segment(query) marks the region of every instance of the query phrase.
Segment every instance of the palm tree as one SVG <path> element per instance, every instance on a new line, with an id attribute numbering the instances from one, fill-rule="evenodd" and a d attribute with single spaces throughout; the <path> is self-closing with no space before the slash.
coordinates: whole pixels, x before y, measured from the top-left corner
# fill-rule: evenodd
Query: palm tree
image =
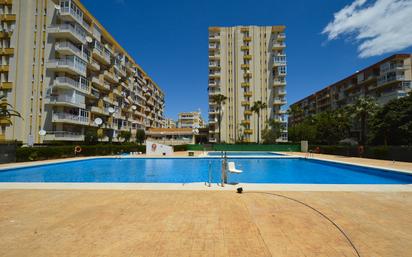
<path id="1" fill-rule="evenodd" d="M 361 127 L 360 138 L 360 142 L 363 146 L 366 142 L 366 134 L 367 122 L 368 118 L 376 112 L 378 106 L 373 98 L 366 96 L 368 97 L 361 97 L 357 99 L 355 103 L 347 108 L 352 117 L 353 117 L 358 121 L 360 121 Z"/>
<path id="2" fill-rule="evenodd" d="M 222 112 L 222 106 L 227 98 L 227 97 L 221 94 L 216 94 L 218 95 L 212 95 L 211 97 L 211 101 L 217 105 L 218 111 L 218 118 L 219 136 L 219 144 L 221 141 L 221 128 Z"/>
<path id="3" fill-rule="evenodd" d="M 13 106 L 8 103 L 7 102 L 6 97 L 7 96 L 4 95 L 0 96 L 0 121 L 7 121 L 11 123 L 11 120 L 9 120 L 13 117 L 20 117 L 21 119 L 21 114 L 17 111 L 13 109 Z"/>
<path id="4" fill-rule="evenodd" d="M 257 142 L 259 145 L 259 140 L 260 134 L 259 136 L 260 128 L 260 111 L 266 108 L 267 108 L 267 104 L 262 102 L 263 101 L 256 101 L 251 108 L 251 111 L 257 113 L 258 118 L 257 125 L 258 123 L 257 136 Z"/>
<path id="5" fill-rule="evenodd" d="M 287 110 L 287 114 L 291 117 L 294 122 L 292 122 L 291 126 L 295 125 L 295 121 L 296 117 L 299 117 L 303 115 L 304 113 L 304 112 L 301 107 L 296 105 L 293 105 Z"/>

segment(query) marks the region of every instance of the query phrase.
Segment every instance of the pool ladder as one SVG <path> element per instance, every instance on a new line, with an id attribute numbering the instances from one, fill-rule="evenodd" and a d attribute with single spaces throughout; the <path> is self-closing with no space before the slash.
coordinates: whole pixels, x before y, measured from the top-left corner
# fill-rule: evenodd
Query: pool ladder
<path id="1" fill-rule="evenodd" d="M 221 179 L 221 186 L 224 187 L 224 184 L 227 183 L 227 172 L 226 174 L 227 168 L 227 154 L 226 152 L 222 152 L 221 156 L 222 160 Z M 208 170 L 208 181 L 207 183 L 208 187 L 211 187 L 212 179 L 212 163 L 213 162 L 209 161 Z"/>

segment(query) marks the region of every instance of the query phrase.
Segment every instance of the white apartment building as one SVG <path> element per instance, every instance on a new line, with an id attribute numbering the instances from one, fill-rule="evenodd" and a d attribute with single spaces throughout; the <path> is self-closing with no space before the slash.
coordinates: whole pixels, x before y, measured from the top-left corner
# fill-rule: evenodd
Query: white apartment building
<path id="1" fill-rule="evenodd" d="M 209 75 L 208 80 L 209 102 L 209 142 L 218 142 L 220 133 L 221 142 L 232 143 L 239 141 L 248 142 L 257 142 L 257 115 L 250 110 L 255 101 L 261 101 L 266 104 L 267 108 L 261 111 L 260 124 L 260 133 L 265 127 L 268 120 L 275 120 L 285 124 L 285 129 L 278 141 L 287 141 L 286 121 L 285 117 L 286 111 L 282 108 L 286 103 L 286 79 L 285 26 L 238 26 L 234 27 L 209 27 Z M 219 131 L 218 120 L 219 111 L 218 106 L 212 99 L 213 95 L 221 94 L 227 97 L 222 107 L 221 131 Z M 262 137 L 262 133 L 258 134 Z"/>
<path id="2" fill-rule="evenodd" d="M 1 51 L 0 82 L 0 94 L 7 96 L 7 102 L 22 114 L 23 119 L 17 118 L 0 121 L 0 140 L 16 140 L 26 143 L 41 143 L 49 141 L 83 141 L 88 130 L 98 130 L 104 141 L 122 131 L 129 131 L 133 133 L 138 129 L 163 127 L 164 93 L 159 87 L 78 0 L 51 0 L 45 1 L 23 0 L 6 0 L 0 2 L 1 21 L 0 32 Z M 96 124 L 95 120 L 101 120 L 102 124 Z M 47 131 L 44 136 L 38 131 Z"/>
<path id="3" fill-rule="evenodd" d="M 205 127 L 205 123 L 199 111 L 195 112 L 182 112 L 178 114 L 178 124 L 177 122 L 178 128 L 203 128 Z"/>

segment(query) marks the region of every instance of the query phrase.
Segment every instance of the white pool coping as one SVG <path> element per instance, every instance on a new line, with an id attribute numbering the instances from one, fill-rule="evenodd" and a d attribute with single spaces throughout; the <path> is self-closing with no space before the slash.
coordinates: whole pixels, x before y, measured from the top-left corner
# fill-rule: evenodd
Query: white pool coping
<path id="1" fill-rule="evenodd" d="M 83 183 L 85 182 L 75 183 L 33 182 L 0 182 L 0 190 L 24 189 L 29 190 L 126 190 L 192 190 L 215 191 L 227 191 L 236 190 L 236 188 L 241 187 L 245 190 L 256 191 L 307 191 L 360 192 L 412 192 L 412 184 L 281 184 L 259 183 L 240 183 L 235 185 L 227 184 L 223 187 L 219 184 L 213 182 L 209 188 L 207 182 L 184 183 Z M 49 161 L 41 161 L 32 163 L 16 164 L 15 163 L 9 166 L 0 167 L 0 171 L 5 170 L 56 164 L 69 162 L 107 158 L 119 159 L 126 158 L 136 158 L 151 159 L 155 158 L 170 159 L 212 159 L 221 158 L 218 156 L 209 156 L 202 154 L 203 155 L 193 157 L 185 156 L 134 156 L 130 155 L 114 156 L 104 156 L 86 157 L 71 159 L 65 159 Z M 409 174 L 412 174 L 411 170 L 398 169 L 383 167 L 374 165 L 356 164 L 348 162 L 315 157 L 308 158 L 309 159 L 347 165 L 378 169 L 385 171 L 391 171 Z M 230 156 L 230 158 L 252 158 L 273 159 L 292 158 L 307 159 L 301 156 L 291 155 L 281 152 L 285 156 L 261 156 L 257 155 L 245 156 Z"/>

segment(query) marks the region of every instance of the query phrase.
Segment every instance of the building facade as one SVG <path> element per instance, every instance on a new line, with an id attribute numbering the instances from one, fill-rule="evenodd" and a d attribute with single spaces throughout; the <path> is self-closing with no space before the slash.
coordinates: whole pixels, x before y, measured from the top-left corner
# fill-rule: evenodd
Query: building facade
<path id="1" fill-rule="evenodd" d="M 165 126 L 163 127 L 168 128 L 175 128 L 177 127 L 176 123 L 173 119 L 167 118 L 165 120 Z"/>
<path id="2" fill-rule="evenodd" d="M 14 118 L 9 121 L 2 121 L 0 128 L 0 140 L 17 140 L 26 143 L 42 143 L 48 141 L 83 141 L 87 132 L 96 130 L 104 141 L 122 131 L 132 131 L 164 126 L 163 110 L 164 106 L 164 93 L 157 85 L 78 0 L 44 0 L 38 1 L 12 0 L 0 2 L 1 20 L 1 83 L 0 94 L 7 95 L 7 102 L 20 112 L 23 118 Z M 43 135 L 39 131 L 47 131 Z"/>
<path id="3" fill-rule="evenodd" d="M 203 128 L 205 127 L 205 123 L 202 117 L 200 112 L 182 112 L 178 114 L 178 124 L 177 124 L 179 128 Z"/>
<path id="4" fill-rule="evenodd" d="M 232 143 L 239 141 L 248 142 L 257 142 L 257 115 L 250 110 L 254 102 L 261 101 L 268 106 L 260 112 L 260 130 L 264 129 L 268 120 L 275 120 L 286 125 L 285 112 L 282 107 L 286 104 L 286 79 L 285 26 L 237 26 L 235 27 L 209 27 L 209 74 L 208 81 L 209 103 L 209 142 L 219 142 L 219 133 L 221 142 Z M 219 106 L 213 100 L 213 96 L 222 94 L 227 98 L 222 106 L 221 132 L 218 125 Z M 282 136 L 278 141 L 287 141 L 287 130 L 284 130 Z"/>
<path id="5" fill-rule="evenodd" d="M 291 108 L 297 107 L 303 110 L 298 114 L 289 116 L 289 125 L 297 124 L 307 117 L 323 111 L 334 110 L 341 108 L 347 105 L 352 104 L 360 97 L 368 96 L 374 98 L 379 105 L 383 105 L 391 100 L 405 96 L 412 90 L 412 65 L 412 54 L 397 54 L 389 57 L 347 77 L 291 105 Z"/>

